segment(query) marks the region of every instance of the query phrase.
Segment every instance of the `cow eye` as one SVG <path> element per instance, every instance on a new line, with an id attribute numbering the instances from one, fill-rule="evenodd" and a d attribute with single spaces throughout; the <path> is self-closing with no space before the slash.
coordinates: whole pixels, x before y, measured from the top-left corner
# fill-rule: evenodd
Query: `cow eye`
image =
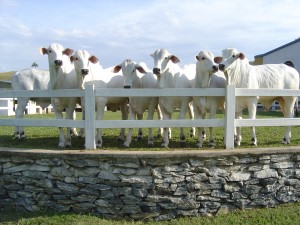
<path id="1" fill-rule="evenodd" d="M 169 57 L 165 57 L 166 61 L 168 58 Z"/>
<path id="2" fill-rule="evenodd" d="M 51 50 L 47 51 L 50 53 L 53 51 Z"/>
<path id="3" fill-rule="evenodd" d="M 202 56 L 201 60 L 205 60 L 207 58 L 203 57 Z"/>
<path id="4" fill-rule="evenodd" d="M 78 58 L 78 57 L 76 57 L 75 59 L 77 62 Z"/>
<path id="5" fill-rule="evenodd" d="M 235 58 L 235 55 L 232 55 L 232 58 Z"/>

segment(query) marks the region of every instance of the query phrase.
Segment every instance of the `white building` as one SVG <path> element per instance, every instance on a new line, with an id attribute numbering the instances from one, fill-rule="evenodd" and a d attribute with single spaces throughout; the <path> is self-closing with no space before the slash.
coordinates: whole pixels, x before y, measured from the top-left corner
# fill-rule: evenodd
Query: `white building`
<path id="1" fill-rule="evenodd" d="M 293 66 L 298 72 L 300 75 L 300 38 L 298 38 L 298 39 L 267 52 L 263 54 L 257 55 L 255 57 L 255 61 L 252 63 L 255 65 L 269 64 L 288 63 L 293 65 Z M 300 97 L 299 96 L 298 99 L 298 103 L 300 99 Z M 299 104 L 296 105 L 297 109 Z M 274 108 L 274 103 L 273 106 Z"/>
<path id="2" fill-rule="evenodd" d="M 300 38 L 297 39 L 280 47 L 279 47 L 265 53 L 264 54 L 256 55 L 255 58 L 254 64 L 257 65 L 265 64 L 280 63 L 284 63 L 288 61 L 292 62 L 295 68 L 299 73 L 300 75 Z"/>

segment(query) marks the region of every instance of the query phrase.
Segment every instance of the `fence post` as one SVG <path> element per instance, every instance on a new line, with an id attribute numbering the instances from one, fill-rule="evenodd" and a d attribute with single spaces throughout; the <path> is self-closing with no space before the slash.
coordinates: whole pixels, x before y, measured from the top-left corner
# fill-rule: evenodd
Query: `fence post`
<path id="1" fill-rule="evenodd" d="M 92 84 L 90 84 L 85 86 L 85 133 L 85 148 L 88 149 L 96 149 L 95 140 L 95 100 L 94 85 Z"/>
<path id="2" fill-rule="evenodd" d="M 225 118 L 225 145 L 226 149 L 233 149 L 234 147 L 234 141 L 235 121 L 235 109 L 236 105 L 235 100 L 235 87 L 232 85 L 227 85 L 226 88 L 226 97 L 225 101 L 226 106 L 225 111 L 226 109 Z"/>

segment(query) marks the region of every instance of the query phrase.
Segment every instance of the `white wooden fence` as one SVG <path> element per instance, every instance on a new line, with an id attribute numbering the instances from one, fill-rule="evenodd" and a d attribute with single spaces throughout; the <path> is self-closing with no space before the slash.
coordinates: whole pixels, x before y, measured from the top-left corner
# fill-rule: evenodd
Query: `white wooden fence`
<path id="1" fill-rule="evenodd" d="M 225 88 L 187 89 L 108 89 L 95 89 L 93 85 L 87 85 L 86 90 L 79 90 L 73 89 L 64 90 L 24 91 L 16 91 L 10 90 L 0 91 L 0 98 L 35 97 L 85 97 L 86 113 L 85 120 L 37 119 L 20 119 L 10 118 L 0 119 L 0 126 L 25 126 L 48 127 L 70 127 L 85 128 L 85 145 L 86 149 L 95 149 L 95 128 L 127 128 L 170 127 L 224 127 L 225 135 L 225 143 L 226 149 L 230 149 L 234 148 L 234 127 L 265 126 L 300 126 L 300 119 L 296 118 L 257 119 L 235 119 L 235 96 L 300 96 L 300 90 L 257 89 L 242 89 L 229 85 Z M 95 106 L 95 96 L 110 96 L 114 97 L 121 96 L 207 96 L 225 96 L 226 100 L 226 117 L 223 119 L 171 120 L 158 120 L 150 121 L 144 120 L 140 121 L 124 120 L 95 120 L 94 112 Z"/>

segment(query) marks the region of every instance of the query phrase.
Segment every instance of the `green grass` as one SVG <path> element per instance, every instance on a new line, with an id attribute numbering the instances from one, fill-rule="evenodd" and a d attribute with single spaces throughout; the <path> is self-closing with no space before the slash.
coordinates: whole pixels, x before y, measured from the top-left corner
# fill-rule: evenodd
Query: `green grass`
<path id="1" fill-rule="evenodd" d="M 86 224 L 91 225 L 155 225 L 159 224 L 162 225 L 295 225 L 300 224 L 300 203 L 296 203 L 294 204 L 288 204 L 279 206 L 275 208 L 254 209 L 243 211 L 237 211 L 212 217 L 190 217 L 180 218 L 168 221 L 154 222 L 156 221 L 143 221 L 109 220 L 92 215 L 85 215 L 69 213 L 49 212 L 30 213 L 28 212 L 0 211 L 0 224 L 11 225 L 34 225 L 39 224 L 48 225 L 65 224 L 72 225 L 70 224 L 82 225 Z"/>
<path id="2" fill-rule="evenodd" d="M 40 127 L 25 127 L 26 139 L 21 141 L 13 139 L 14 127 L 2 127 L 0 129 L 0 145 L 3 147 L 7 147 L 30 148 L 57 149 L 58 141 L 58 128 Z M 258 147 L 279 147 L 283 146 L 281 142 L 285 131 L 285 127 L 257 127 Z M 115 140 L 119 133 L 119 129 L 103 129 L 103 149 L 118 150 L 122 147 L 123 142 Z M 179 128 L 172 128 L 172 138 L 170 141 L 169 149 L 164 149 L 160 147 L 162 141 L 161 138 L 155 138 L 155 147 L 150 149 L 154 151 L 161 150 L 177 150 L 182 149 L 179 144 Z M 130 146 L 127 150 L 150 150 L 147 146 L 147 136 L 148 130 L 143 128 L 144 133 L 144 137 L 141 141 L 136 141 L 137 129 L 134 129 L 134 138 Z M 215 149 L 224 149 L 223 139 L 224 133 L 224 128 L 214 128 L 215 145 L 216 143 Z M 250 144 L 250 128 L 244 127 L 242 130 L 243 140 L 240 148 L 254 148 Z M 279 111 L 273 111 L 269 112 L 259 111 L 257 118 L 278 118 L 282 117 L 282 113 Z M 300 131 L 299 127 L 295 126 L 292 129 L 292 140 L 290 146 L 300 145 Z M 186 147 L 184 149 L 196 149 L 197 138 L 189 138 L 189 128 L 185 128 L 185 132 L 187 139 Z M 72 137 L 72 149 L 84 149 L 84 139 L 77 137 Z M 26 115 L 25 118 L 55 118 L 54 114 L 42 114 L 40 115 Z M 120 112 L 114 113 L 110 112 L 106 112 L 105 119 L 121 119 Z M 206 139 L 202 149 L 209 149 L 207 140 Z M 158 129 L 154 129 L 154 135 L 158 135 Z M 78 112 L 77 119 L 81 119 L 81 113 Z M 217 114 L 218 119 L 219 118 L 223 117 L 223 114 Z M 207 129 L 207 138 L 209 134 L 209 129 Z M 177 117 L 178 113 L 174 116 L 175 119 Z M 7 118 L 5 117 L 0 117 L 1 118 Z"/>
<path id="3" fill-rule="evenodd" d="M 11 71 L 9 72 L 4 72 L 0 73 L 0 80 L 9 81 L 10 81 L 12 76 L 15 72 L 16 71 Z"/>

